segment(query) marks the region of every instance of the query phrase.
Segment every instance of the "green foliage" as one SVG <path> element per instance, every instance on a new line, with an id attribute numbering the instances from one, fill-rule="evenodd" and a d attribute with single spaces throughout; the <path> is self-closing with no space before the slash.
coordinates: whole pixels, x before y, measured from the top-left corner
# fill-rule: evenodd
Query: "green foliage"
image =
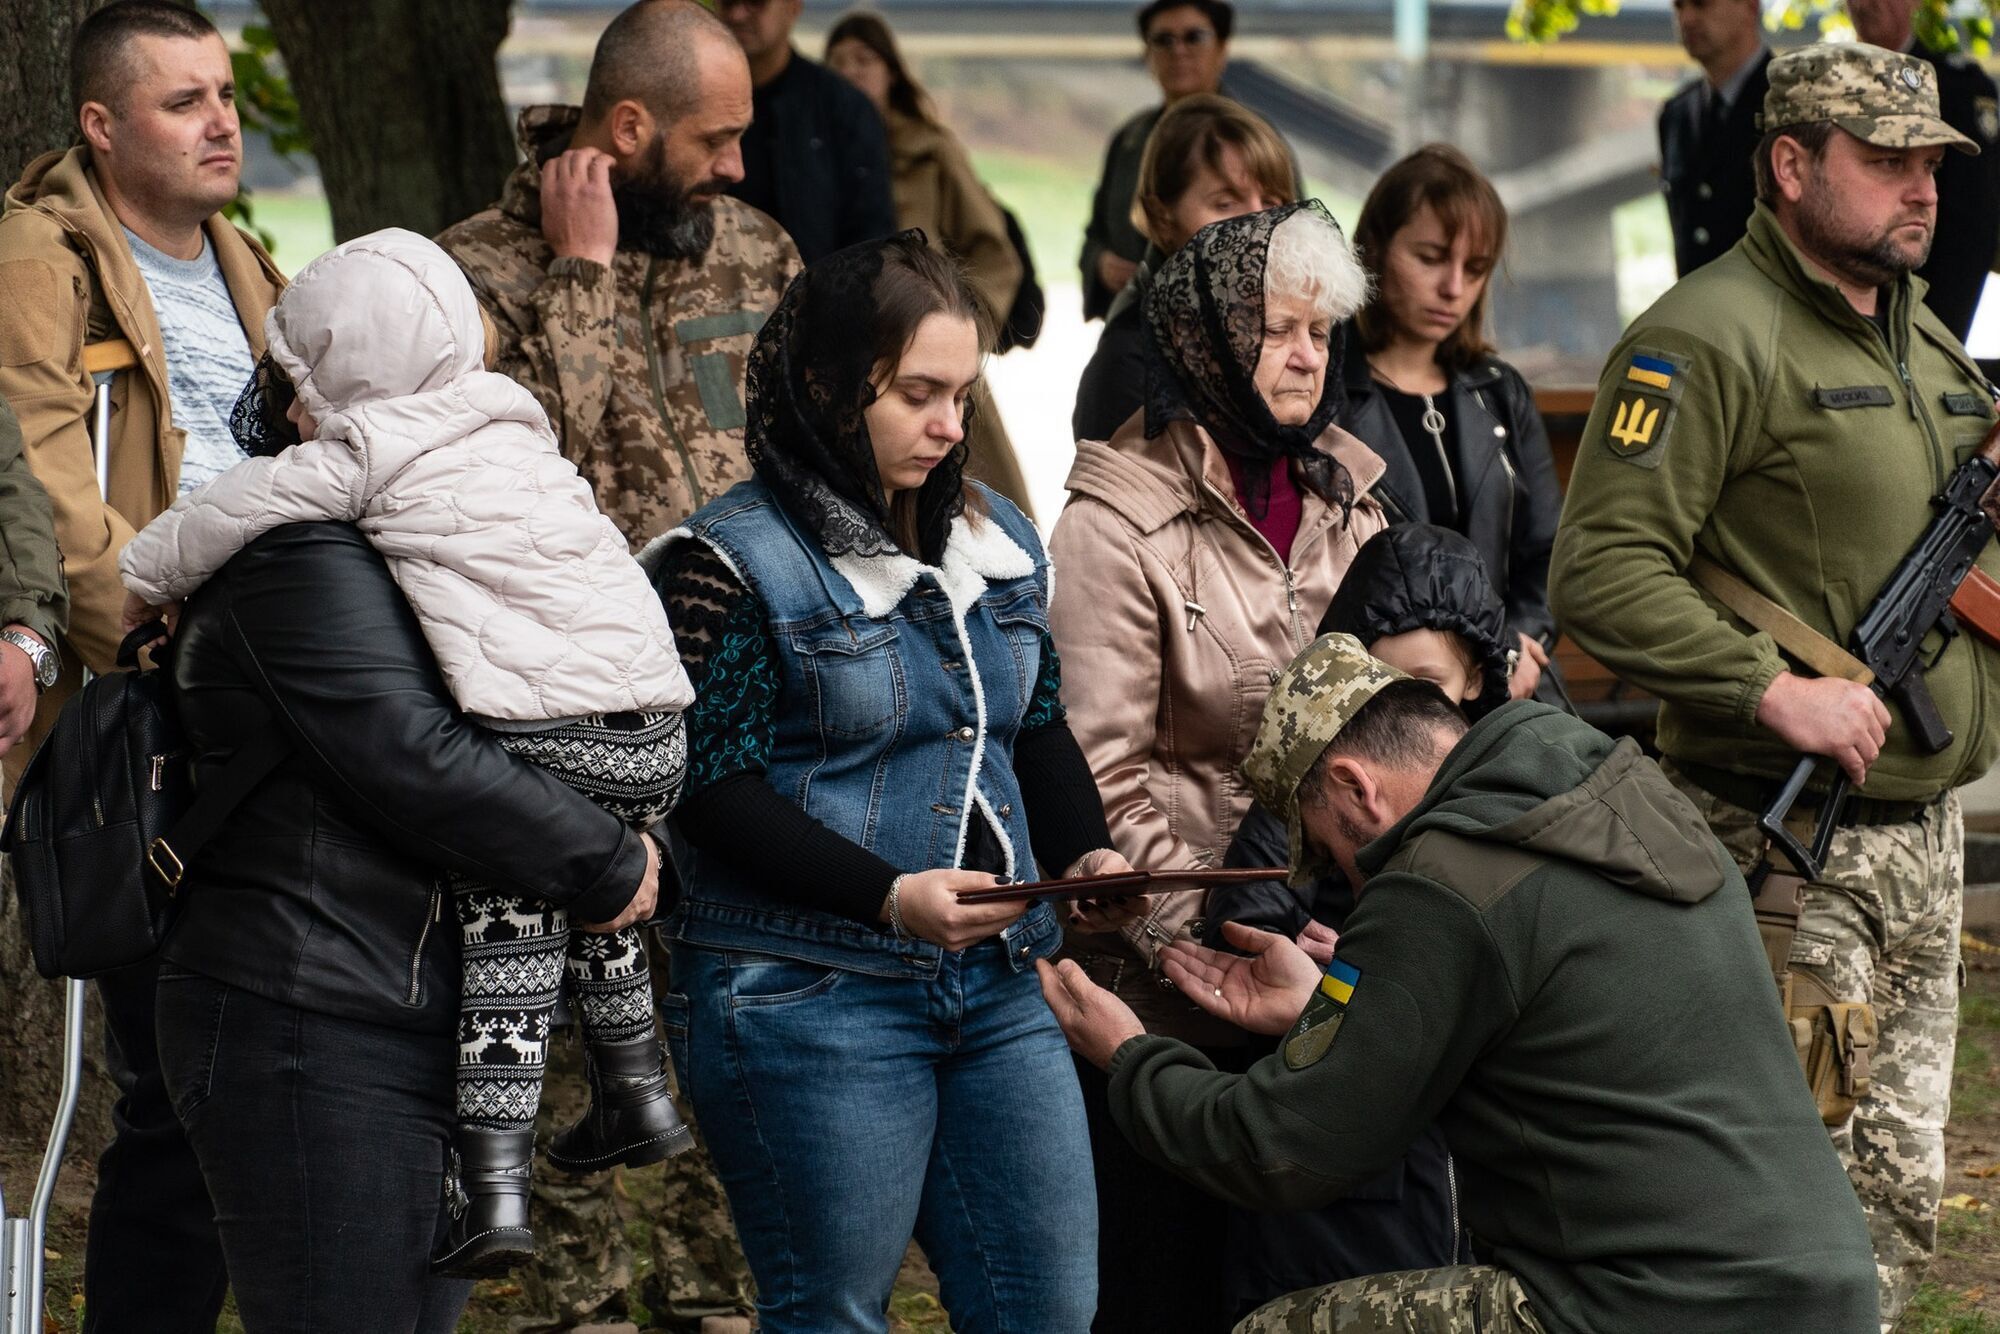
<path id="1" fill-rule="evenodd" d="M 1953 15 L 1950 0 L 1921 0 L 1913 18 L 1916 37 L 1933 51 L 1963 51 L 1982 59 L 1991 53 L 1994 19 L 2000 12 L 2000 0 L 1979 0 L 1978 8 Z M 1505 25 L 1509 38 L 1516 41 L 1539 44 L 1556 41 L 1574 31 L 1582 18 L 1616 14 L 1618 0 L 1515 0 Z M 1774 30 L 1799 31 L 1812 22 L 1823 35 L 1848 29 L 1843 0 L 1763 0 L 1767 25 Z"/>
<path id="2" fill-rule="evenodd" d="M 1506 22 L 1507 34 L 1511 40 L 1538 44 L 1556 41 L 1576 29 L 1582 16 L 1596 17 L 1615 15 L 1619 8 L 1617 0 L 1515 0 Z"/>

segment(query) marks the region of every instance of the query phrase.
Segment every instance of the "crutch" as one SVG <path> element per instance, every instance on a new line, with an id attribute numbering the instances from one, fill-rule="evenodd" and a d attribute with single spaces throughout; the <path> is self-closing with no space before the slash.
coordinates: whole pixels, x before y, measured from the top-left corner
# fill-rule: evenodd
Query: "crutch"
<path id="1" fill-rule="evenodd" d="M 50 1136 L 40 1167 L 29 1213 L 24 1219 L 8 1216 L 0 1200 L 0 1277 L 4 1277 L 6 1304 L 0 1311 L 0 1334 L 42 1334 L 47 1224 L 55 1187 L 80 1098 L 82 1080 L 86 989 L 82 980 L 65 978 L 65 1010 L 62 1088 Z M 99 498 L 109 497 L 109 437 L 112 380 L 118 372 L 136 367 L 138 358 L 128 340 L 109 340 L 85 346 L 82 361 L 94 385 L 90 432 Z"/>

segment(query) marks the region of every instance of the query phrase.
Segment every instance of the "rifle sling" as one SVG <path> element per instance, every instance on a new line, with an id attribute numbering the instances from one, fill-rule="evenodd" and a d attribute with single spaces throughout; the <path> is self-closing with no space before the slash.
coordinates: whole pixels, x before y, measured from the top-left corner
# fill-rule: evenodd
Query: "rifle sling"
<path id="1" fill-rule="evenodd" d="M 1694 555 L 1687 572 L 1697 584 L 1752 627 L 1769 635 L 1778 647 L 1818 675 L 1849 680 L 1866 686 L 1875 682 L 1873 672 L 1857 658 L 1774 601 L 1756 591 L 1738 577 L 1702 555 Z"/>

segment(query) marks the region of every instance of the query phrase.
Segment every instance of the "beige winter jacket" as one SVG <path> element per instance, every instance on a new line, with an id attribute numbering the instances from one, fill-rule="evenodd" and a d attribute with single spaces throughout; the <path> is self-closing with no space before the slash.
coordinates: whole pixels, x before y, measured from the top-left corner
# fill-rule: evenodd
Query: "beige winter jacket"
<path id="1" fill-rule="evenodd" d="M 1349 520 L 1308 492 L 1288 564 L 1255 529 L 1237 501 L 1224 457 L 1204 429 L 1183 420 L 1149 441 L 1140 411 L 1107 442 L 1081 442 L 1066 485 L 1072 494 L 1048 546 L 1061 575 L 1051 603 L 1051 628 L 1062 665 L 1064 705 L 1100 788 L 1114 844 L 1133 865 L 1149 869 L 1219 865 L 1252 797 L 1237 768 L 1248 751 L 1273 679 L 1308 642 L 1361 543 L 1386 525 L 1378 504 L 1366 494 L 1385 467 L 1361 440 L 1330 427 L 1318 444 L 1351 472 L 1359 498 Z M 1241 1040 L 1241 1035 L 1161 985 L 1154 956 L 1203 911 L 1201 892 L 1160 895 L 1149 915 L 1115 935 L 1076 936 L 1069 949 L 1095 978 L 1124 996 L 1151 1030 L 1214 1046 Z"/>
<path id="2" fill-rule="evenodd" d="M 693 698 L 659 599 L 574 465 L 561 456 L 546 416 L 530 391 L 483 367 L 484 339 L 478 304 L 464 275 L 435 242 L 394 228 L 348 242 L 306 266 L 269 317 L 264 330 L 272 355 L 317 423 L 316 437 L 273 456 L 250 458 L 177 502 L 127 543 L 119 564 L 126 585 L 155 603 L 188 595 L 255 537 L 285 523 L 329 519 L 355 521 L 387 559 L 461 708 L 490 721 L 539 722 L 606 712 L 683 709 Z"/>
<path id="3" fill-rule="evenodd" d="M 0 394 L 19 416 L 26 462 L 48 493 L 71 601 L 61 680 L 39 700 L 34 729 L 5 759 L 8 773 L 16 776 L 81 680 L 82 667 L 108 672 L 114 666 L 124 594 L 116 567 L 118 552 L 134 531 L 169 505 L 176 495 L 185 433 L 172 423 L 164 350 L 153 302 L 118 221 L 98 184 L 87 147 L 37 157 L 8 190 L 0 217 Z M 217 214 L 204 225 L 253 354 L 261 354 L 264 318 L 284 285 L 279 270 L 257 242 Z M 128 340 L 140 364 L 112 378 L 108 497 L 99 493 L 88 426 L 95 388 L 84 363 L 84 347 L 109 340 Z"/>

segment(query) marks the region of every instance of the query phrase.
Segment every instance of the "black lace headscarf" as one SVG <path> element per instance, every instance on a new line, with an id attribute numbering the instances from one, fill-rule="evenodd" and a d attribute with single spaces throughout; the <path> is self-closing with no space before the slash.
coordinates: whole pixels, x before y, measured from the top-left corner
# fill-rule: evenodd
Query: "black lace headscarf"
<path id="1" fill-rule="evenodd" d="M 1160 267 L 1145 298 L 1146 349 L 1145 434 L 1155 438 L 1173 421 L 1187 419 L 1204 428 L 1224 451 L 1265 469 L 1247 468 L 1245 504 L 1253 516 L 1262 517 L 1269 502 L 1265 472 L 1279 456 L 1295 460 L 1304 485 L 1347 518 L 1354 502 L 1354 480 L 1344 467 L 1314 446 L 1343 404 L 1339 367 L 1343 321 L 1333 321 L 1322 398 L 1307 422 L 1298 426 L 1280 425 L 1253 380 L 1264 345 L 1267 259 L 1272 237 L 1278 226 L 1302 210 L 1314 212 L 1339 234 L 1338 224 L 1316 199 L 1208 224 Z"/>
<path id="2" fill-rule="evenodd" d="M 287 375 L 267 351 L 255 365 L 251 376 L 232 408 L 228 424 L 235 441 L 251 456 L 273 456 L 300 442 L 299 432 L 287 415 L 297 395 Z"/>
<path id="3" fill-rule="evenodd" d="M 863 413 L 878 397 L 872 380 L 877 360 L 878 283 L 888 262 L 907 257 L 920 264 L 928 254 L 924 233 L 913 228 L 887 239 L 849 247 L 819 260 L 793 278 L 759 335 L 748 359 L 746 453 L 757 476 L 770 487 L 789 515 L 808 529 L 830 556 L 901 553 Z M 962 473 L 968 447 L 963 439 L 931 472 L 916 496 L 915 556 L 931 566 L 940 562 L 951 522 L 964 508 Z"/>

